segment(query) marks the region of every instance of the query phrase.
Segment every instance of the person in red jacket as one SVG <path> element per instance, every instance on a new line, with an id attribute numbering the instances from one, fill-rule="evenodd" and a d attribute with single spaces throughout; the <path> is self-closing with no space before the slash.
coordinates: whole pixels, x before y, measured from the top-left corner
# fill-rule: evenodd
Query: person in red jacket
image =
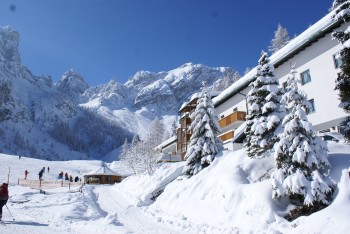
<path id="1" fill-rule="evenodd" d="M 9 197 L 8 189 L 8 185 L 7 183 L 3 183 L 0 187 L 0 221 L 2 218 L 2 209 L 4 205 L 6 205 L 7 202 Z"/>

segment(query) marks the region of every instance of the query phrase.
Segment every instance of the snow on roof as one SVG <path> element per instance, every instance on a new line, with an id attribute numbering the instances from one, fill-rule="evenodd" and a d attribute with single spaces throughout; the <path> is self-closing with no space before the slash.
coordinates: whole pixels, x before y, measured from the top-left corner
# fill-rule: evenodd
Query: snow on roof
<path id="1" fill-rule="evenodd" d="M 174 142 L 176 142 L 177 138 L 176 134 L 175 136 L 173 136 L 168 139 L 164 141 L 156 147 L 156 149 L 160 149 L 164 148 L 164 147 L 169 145 Z"/>
<path id="2" fill-rule="evenodd" d="M 302 33 L 292 40 L 285 46 L 270 56 L 270 63 L 276 66 L 281 64 L 286 61 L 293 56 L 295 52 L 309 44 L 313 42 L 314 40 L 328 32 L 335 24 L 342 22 L 333 19 L 334 11 L 329 13 L 324 17 L 317 22 Z M 256 67 L 222 92 L 216 97 L 213 100 L 214 105 L 217 106 L 221 104 L 248 86 L 254 79 L 257 71 L 257 67 Z"/>
<path id="3" fill-rule="evenodd" d="M 246 126 L 246 122 L 245 122 L 242 124 L 235 130 L 233 139 L 230 141 L 234 142 L 244 133 Z"/>
<path id="4" fill-rule="evenodd" d="M 198 93 L 195 93 L 190 97 L 188 101 L 184 102 L 181 106 L 179 110 L 183 109 L 186 106 L 192 101 L 197 98 L 198 98 L 201 92 L 196 92 Z M 221 91 L 211 91 L 207 92 L 209 93 L 212 99 L 217 96 L 220 95 Z"/>
<path id="5" fill-rule="evenodd" d="M 91 173 L 84 174 L 87 175 L 113 175 L 120 176 L 119 174 L 109 168 L 104 164 L 98 169 L 98 170 L 90 172 Z"/>

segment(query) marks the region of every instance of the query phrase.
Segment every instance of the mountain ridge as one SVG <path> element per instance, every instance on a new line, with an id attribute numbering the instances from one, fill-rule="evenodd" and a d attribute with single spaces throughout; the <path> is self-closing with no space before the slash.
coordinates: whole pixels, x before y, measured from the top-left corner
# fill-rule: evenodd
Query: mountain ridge
<path id="1" fill-rule="evenodd" d="M 138 71 L 123 84 L 113 80 L 101 85 L 90 87 L 81 75 L 72 69 L 64 73 L 58 82 L 54 83 L 50 76 L 35 76 L 29 69 L 22 65 L 18 49 L 20 36 L 18 32 L 8 27 L 0 27 L 0 152 L 11 154 L 22 154 L 30 157 L 54 160 L 83 159 L 101 159 L 108 154 L 118 159 L 116 151 L 126 138 L 130 140 L 133 135 L 138 135 L 142 138 L 147 134 L 150 123 L 156 118 L 161 118 L 167 127 L 168 136 L 170 133 L 170 127 L 174 121 L 177 121 L 177 112 L 182 103 L 194 93 L 199 91 L 204 81 L 208 84 L 208 88 L 214 90 L 223 89 L 241 77 L 234 69 L 221 67 L 212 68 L 199 64 L 186 63 L 179 67 L 169 71 L 154 72 L 144 71 Z"/>

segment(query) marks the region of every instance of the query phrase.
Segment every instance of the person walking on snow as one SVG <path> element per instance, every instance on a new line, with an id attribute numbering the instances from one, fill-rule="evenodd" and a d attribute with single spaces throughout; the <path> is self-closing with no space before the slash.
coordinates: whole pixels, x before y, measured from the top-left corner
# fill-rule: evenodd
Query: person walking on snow
<path id="1" fill-rule="evenodd" d="M 0 222 L 2 218 L 2 209 L 4 205 L 6 205 L 7 202 L 9 197 L 8 189 L 8 185 L 7 183 L 3 183 L 0 187 Z"/>
<path id="2" fill-rule="evenodd" d="M 24 178 L 26 181 L 27 177 L 27 176 L 29 172 L 26 170 L 25 171 L 25 178 Z"/>
<path id="3" fill-rule="evenodd" d="M 41 180 L 43 175 L 43 171 L 41 170 L 38 175 L 39 175 L 39 180 Z"/>
<path id="4" fill-rule="evenodd" d="M 50 167 L 47 168 L 48 174 L 50 170 Z"/>

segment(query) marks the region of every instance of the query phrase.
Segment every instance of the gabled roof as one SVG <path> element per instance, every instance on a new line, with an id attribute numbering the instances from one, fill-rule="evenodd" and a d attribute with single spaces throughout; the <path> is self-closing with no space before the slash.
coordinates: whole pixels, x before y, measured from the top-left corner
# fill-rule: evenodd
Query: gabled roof
<path id="1" fill-rule="evenodd" d="M 275 68 L 279 66 L 306 48 L 319 39 L 323 37 L 330 32 L 335 28 L 340 26 L 344 22 L 340 20 L 336 20 L 331 17 L 335 14 L 333 10 L 325 16 L 298 36 L 290 41 L 288 44 L 270 56 L 270 62 Z M 214 106 L 218 106 L 247 87 L 254 79 L 257 71 L 257 66 L 255 68 L 218 95 L 218 96 L 213 99 Z"/>
<path id="2" fill-rule="evenodd" d="M 189 100 L 183 103 L 180 108 L 179 111 L 180 112 L 188 105 L 192 102 L 195 101 L 195 105 L 197 104 L 197 100 L 199 97 L 201 92 L 196 92 L 198 93 L 194 93 L 189 99 Z M 219 91 L 209 91 L 209 95 L 210 95 L 212 99 L 217 96 L 222 92 Z"/>
<path id="3" fill-rule="evenodd" d="M 156 145 L 156 149 L 161 149 L 165 148 L 165 147 L 170 145 L 174 143 L 176 143 L 177 139 L 177 138 L 176 134 L 175 136 L 173 136 L 164 141 L 160 144 L 157 146 Z"/>
<path id="4" fill-rule="evenodd" d="M 98 170 L 90 172 L 91 173 L 84 174 L 87 175 L 111 175 L 120 176 L 119 174 L 109 168 L 104 164 L 98 169 Z"/>

